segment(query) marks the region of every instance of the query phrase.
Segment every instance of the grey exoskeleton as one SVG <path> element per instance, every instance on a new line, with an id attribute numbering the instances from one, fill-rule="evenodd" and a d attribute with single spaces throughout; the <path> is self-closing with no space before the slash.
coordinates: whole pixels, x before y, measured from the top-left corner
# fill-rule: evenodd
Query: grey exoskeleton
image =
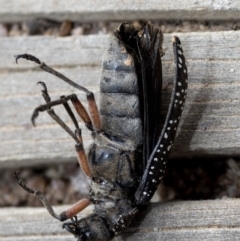
<path id="1" fill-rule="evenodd" d="M 160 127 L 161 119 L 162 74 L 161 57 L 163 53 L 162 46 L 163 36 L 159 28 L 154 27 L 151 23 L 147 23 L 141 30 L 127 23 L 122 23 L 118 29 L 109 37 L 109 43 L 103 63 L 100 87 L 100 113 L 98 110 L 93 93 L 52 69 L 32 55 L 26 54 L 16 56 L 16 61 L 21 57 L 38 63 L 42 69 L 57 76 L 71 85 L 85 92 L 87 96 L 88 108 L 88 113 L 75 94 L 64 96 L 57 100 L 51 101 L 45 83 L 39 82 L 43 86 L 42 95 L 47 103 L 36 108 L 32 117 L 33 124 L 39 112 L 45 111 L 64 129 L 70 134 L 76 143 L 76 150 L 81 168 L 91 181 L 90 186 L 89 199 L 80 200 L 69 209 L 58 215 L 41 192 L 29 188 L 23 180 L 18 177 L 18 173 L 15 174 L 20 186 L 30 193 L 36 195 L 42 202 L 53 217 L 61 221 L 71 219 L 71 221 L 64 223 L 63 227 L 76 236 L 79 241 L 91 240 L 108 241 L 128 227 L 137 212 L 139 207 L 149 202 L 161 180 L 166 167 L 168 157 L 174 140 L 186 97 L 187 85 L 187 69 L 180 41 L 177 37 L 173 37 L 173 47 L 175 62 L 175 77 L 171 99 L 164 126 Z M 90 148 L 88 157 L 85 153 L 80 129 L 73 113 L 68 103 L 70 99 L 76 111 L 91 132 L 94 141 Z M 76 127 L 75 133 L 59 118 L 52 108 L 57 105 L 63 105 Z M 92 202 L 95 207 L 93 214 L 79 221 L 76 215 Z"/>

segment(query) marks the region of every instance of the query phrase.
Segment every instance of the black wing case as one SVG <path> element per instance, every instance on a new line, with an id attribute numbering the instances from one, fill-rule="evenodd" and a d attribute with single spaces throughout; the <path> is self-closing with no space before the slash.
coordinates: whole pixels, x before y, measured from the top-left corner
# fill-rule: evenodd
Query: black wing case
<path id="1" fill-rule="evenodd" d="M 139 186 L 135 194 L 136 203 L 139 205 L 142 205 L 146 203 L 151 199 L 163 177 L 165 171 L 168 158 L 175 136 L 176 132 L 181 116 L 185 101 L 188 83 L 187 67 L 186 66 L 185 59 L 181 45 L 181 43 L 178 37 L 173 37 L 173 46 L 175 66 L 175 77 L 173 85 L 173 89 L 172 93 L 169 107 L 166 119 L 160 136 L 157 143 L 148 160 L 146 168 L 143 175 Z"/>
<path id="2" fill-rule="evenodd" d="M 156 144 L 161 133 L 160 119 L 161 117 L 161 108 L 162 86 L 162 67 L 161 63 L 162 47 L 163 36 L 159 28 L 155 28 L 149 21 L 143 29 L 141 36 L 138 40 L 137 44 L 138 50 L 137 52 L 140 60 L 141 80 L 142 93 L 143 119 L 143 167 L 144 169 L 142 173 L 143 174 L 147 164 L 147 162 Z"/>

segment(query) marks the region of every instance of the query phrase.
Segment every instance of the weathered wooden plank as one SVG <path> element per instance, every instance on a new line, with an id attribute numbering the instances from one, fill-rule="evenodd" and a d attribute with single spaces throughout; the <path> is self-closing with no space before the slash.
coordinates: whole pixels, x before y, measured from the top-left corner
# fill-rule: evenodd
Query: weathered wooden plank
<path id="1" fill-rule="evenodd" d="M 198 240 L 238 240 L 240 237 L 239 219 L 240 211 L 240 200 L 236 199 L 224 199 L 220 200 L 192 201 L 161 203 L 152 204 L 143 209 L 134 220 L 130 228 L 121 236 L 114 239 L 115 241 L 126 240 Z M 61 229 L 61 224 L 50 216 L 44 208 L 25 208 L 21 209 L 11 208 L 3 208 L 0 212 L 0 240 L 5 240 L 9 241 L 16 240 L 18 241 L 23 240 L 31 241 L 29 240 L 76 240 L 63 229 Z M 81 214 L 81 217 L 89 213 L 88 209 Z M 64 210 L 64 206 L 56 210 Z"/>
<path id="2" fill-rule="evenodd" d="M 93 91 L 98 96 L 99 77 L 103 52 L 107 45 L 107 36 L 88 36 L 76 38 L 47 38 L 43 37 L 23 38 L 0 38 L 0 45 L 4 47 L 0 49 L 0 77 L 1 81 L 0 96 L 0 110 L 2 117 L 0 121 L 0 166 L 3 167 L 29 164 L 44 163 L 48 158 L 48 162 L 76 160 L 73 143 L 68 135 L 63 131 L 45 114 L 41 114 L 37 120 L 38 128 L 32 128 L 30 121 L 30 117 L 34 108 L 43 101 L 36 83 L 44 80 L 47 84 L 53 100 L 61 95 L 76 92 L 85 104 L 85 95 L 76 91 L 55 77 L 41 71 L 34 65 L 28 61 L 20 60 L 18 65 L 14 64 L 14 59 L 9 57 L 17 53 L 29 52 L 36 55 L 65 74 Z M 240 110 L 239 99 L 240 87 L 239 82 L 240 66 L 239 51 L 240 45 L 238 40 L 240 36 L 240 32 L 222 32 L 218 33 L 190 33 L 180 34 L 186 57 L 189 71 L 189 86 L 188 95 L 179 133 L 175 143 L 172 156 L 180 156 L 210 154 L 240 155 L 240 124 L 239 120 Z M 164 45 L 166 54 L 163 59 L 163 65 L 165 85 L 172 82 L 174 77 L 173 64 L 173 57 L 171 43 L 171 35 L 166 34 Z M 162 109 L 166 111 L 171 90 L 170 86 L 164 90 L 164 97 L 165 103 Z M 89 131 L 82 129 L 86 148 L 90 143 L 91 139 Z M 61 107 L 55 110 L 70 124 L 70 122 Z"/>
<path id="3" fill-rule="evenodd" d="M 217 0 L 213 1 L 209 0 L 199 1 L 192 0 L 182 1 L 178 0 L 173 2 L 165 0 L 159 1 L 155 0 L 143 1 L 132 0 L 122 1 L 118 4 L 114 1 L 110 0 L 106 0 L 103 5 L 101 1 L 88 0 L 90 1 L 78 1 L 70 0 L 66 2 L 50 0 L 46 2 L 42 1 L 27 0 L 23 1 L 10 0 L 8 1 L 0 0 L 0 22 L 10 22 L 28 20 L 31 18 L 49 18 L 61 21 L 66 19 L 83 22 L 102 21 L 111 21 L 115 20 L 122 21 L 140 19 L 166 19 L 170 20 L 193 19 L 212 19 L 214 20 L 239 19 L 239 15 L 240 3 L 237 1 L 224 0 L 226 1 Z"/>
<path id="4" fill-rule="evenodd" d="M 40 36 L 32 37 L 22 37 L 10 38 L 6 37 L 0 38 L 0 43 L 2 47 L 0 50 L 0 70 L 13 69 L 28 69 L 32 66 L 37 66 L 25 61 L 21 61 L 21 64 L 16 65 L 15 61 L 12 57 L 17 54 L 28 52 L 39 57 L 49 65 L 61 67 L 88 66 L 100 66 L 104 52 L 108 43 L 108 36 L 104 35 L 88 35 L 90 36 L 68 37 L 45 37 Z M 232 61 L 239 60 L 239 54 L 240 48 L 239 41 L 240 35 L 239 31 L 226 31 L 222 32 L 182 33 L 164 34 L 164 49 L 166 53 L 163 60 L 172 62 L 173 58 L 171 43 L 172 36 L 177 35 L 182 41 L 184 48 L 184 52 L 188 60 L 202 61 L 206 64 L 210 61 L 218 61 L 215 65 L 215 69 L 218 65 L 220 60 L 225 60 Z M 207 75 L 211 75 L 211 71 L 199 75 L 194 78 L 204 77 Z M 233 65 L 231 69 L 227 69 L 230 73 L 238 70 Z M 226 72 L 226 70 L 219 69 L 219 71 Z"/>

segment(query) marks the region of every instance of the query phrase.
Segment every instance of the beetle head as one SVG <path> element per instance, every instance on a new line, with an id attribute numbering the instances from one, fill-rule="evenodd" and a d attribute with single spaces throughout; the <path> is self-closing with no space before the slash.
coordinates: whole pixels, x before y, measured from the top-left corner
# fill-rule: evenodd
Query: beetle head
<path id="1" fill-rule="evenodd" d="M 71 233 L 77 238 L 77 241 L 92 241 L 96 240 L 101 241 L 111 241 L 114 235 L 113 232 L 110 231 L 107 224 L 105 220 L 104 220 L 96 214 L 92 214 L 86 218 L 79 220 L 75 217 L 71 219 L 71 222 L 64 223 L 62 227 L 64 228 Z"/>

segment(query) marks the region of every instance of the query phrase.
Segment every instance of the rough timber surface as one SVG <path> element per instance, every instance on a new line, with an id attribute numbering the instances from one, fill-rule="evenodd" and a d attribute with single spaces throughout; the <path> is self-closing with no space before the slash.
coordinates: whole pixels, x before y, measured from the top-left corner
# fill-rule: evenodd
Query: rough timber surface
<path id="1" fill-rule="evenodd" d="M 181 241 L 190 241 L 195 240 L 199 241 L 206 240 L 213 241 L 240 240 L 240 199 L 223 199 L 221 200 L 194 201 L 180 202 L 158 203 L 152 204 L 144 208 L 134 220 L 130 227 L 120 236 L 113 239 L 117 241 L 143 240 L 168 241 L 176 240 Z M 61 229 L 61 223 L 50 216 L 44 208 L 3 208 L 0 213 L 0 241 L 39 241 L 56 240 L 73 241 L 77 240 L 65 230 Z M 81 213 L 81 217 L 90 213 L 89 208 Z M 59 207 L 57 211 L 63 210 L 67 207 Z"/>
<path id="2" fill-rule="evenodd" d="M 34 129 L 29 121 L 34 108 L 43 103 L 40 90 L 35 84 L 39 81 L 45 81 L 52 99 L 75 92 L 86 105 L 85 95 L 73 89 L 55 77 L 40 70 L 36 65 L 25 60 L 20 60 L 16 65 L 13 55 L 27 52 L 37 56 L 43 61 L 60 71 L 72 79 L 93 91 L 98 98 L 99 79 L 103 54 L 107 46 L 108 36 L 87 36 L 60 38 L 56 37 L 30 37 L 0 38 L 0 77 L 1 81 L 0 96 L 0 109 L 1 113 L 0 124 L 0 168 L 34 164 L 76 160 L 74 147 L 74 143 L 68 135 L 45 113 L 41 113 L 36 122 L 38 127 Z M 178 34 L 181 40 L 187 62 L 189 74 L 189 86 L 187 99 L 180 126 L 173 150 L 172 156 L 206 155 L 210 154 L 223 155 L 240 155 L 240 124 L 239 120 L 240 114 L 240 41 L 240 32 L 226 32 L 186 33 Z M 163 74 L 165 83 L 164 98 L 165 102 L 163 108 L 166 112 L 171 91 L 171 83 L 174 77 L 173 58 L 171 38 L 174 34 L 166 34 L 164 41 L 165 56 L 163 58 Z M 80 120 L 86 150 L 91 142 L 90 133 L 84 127 Z M 62 108 L 57 107 L 56 111 L 68 124 L 72 124 Z"/>
<path id="3" fill-rule="evenodd" d="M 23 0 L 19 1 L 15 0 L 0 0 L 0 22 L 12 22 L 28 20 L 32 18 L 49 18 L 61 21 L 65 19 L 83 22 L 102 21 L 117 21 L 143 19 L 147 20 L 152 19 L 159 19 L 176 20 L 191 19 L 206 20 L 210 19 L 215 20 L 239 20 L 240 1 L 224 0 L 202 0 L 204 1 L 188 0 L 183 1 L 181 0 L 172 1 L 164 0 L 160 1 L 156 0 L 141 1 L 137 0 L 119 1 L 117 5 L 115 0 L 105 0 L 103 5 L 102 1 L 89 0 L 85 1 L 67 0 L 69 1 L 59 0 L 61 1 L 51 0 L 46 1 L 42 0 L 37 1 L 31 0 Z"/>

